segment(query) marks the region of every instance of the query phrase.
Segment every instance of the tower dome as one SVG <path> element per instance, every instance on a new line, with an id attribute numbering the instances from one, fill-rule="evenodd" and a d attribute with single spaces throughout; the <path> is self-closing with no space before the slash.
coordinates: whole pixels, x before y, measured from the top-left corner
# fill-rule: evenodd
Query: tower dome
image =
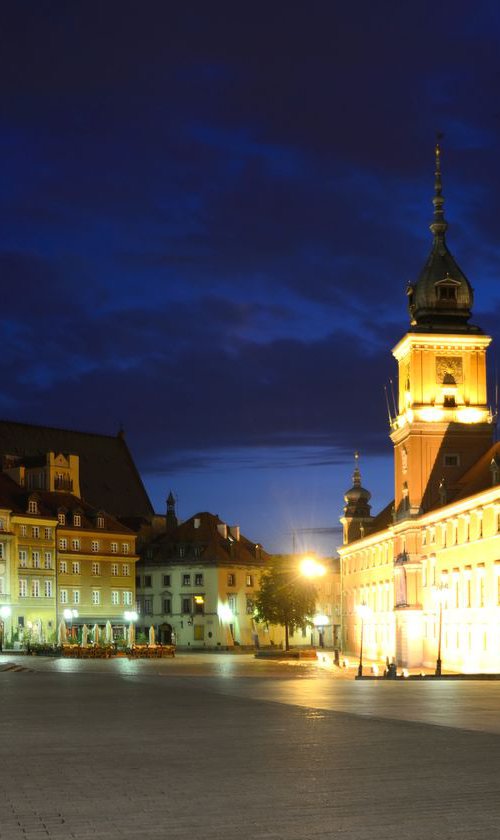
<path id="1" fill-rule="evenodd" d="M 479 328 L 469 324 L 473 302 L 473 290 L 467 278 L 448 249 L 446 242 L 446 233 L 448 225 L 444 215 L 444 199 L 442 193 L 441 164 L 441 149 L 438 141 L 435 148 L 435 182 L 433 203 L 434 207 L 433 222 L 429 225 L 433 236 L 432 247 L 428 258 L 416 282 L 408 286 L 407 293 L 412 332 L 427 332 L 482 333 Z"/>

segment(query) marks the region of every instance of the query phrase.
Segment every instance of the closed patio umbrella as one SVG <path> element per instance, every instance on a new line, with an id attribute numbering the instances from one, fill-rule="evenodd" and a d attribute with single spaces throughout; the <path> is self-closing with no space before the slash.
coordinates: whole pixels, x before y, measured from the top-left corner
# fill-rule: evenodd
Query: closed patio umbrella
<path id="1" fill-rule="evenodd" d="M 82 647 L 87 647 L 88 645 L 88 628 L 86 624 L 83 624 L 82 631 L 82 639 L 81 643 Z"/>
<path id="2" fill-rule="evenodd" d="M 113 643 L 113 632 L 111 622 L 108 620 L 106 623 L 105 634 L 105 638 L 106 644 L 110 645 L 111 644 Z"/>
<path id="3" fill-rule="evenodd" d="M 153 624 L 149 629 L 149 645 L 154 646 L 156 642 L 155 641 L 155 630 Z"/>
<path id="4" fill-rule="evenodd" d="M 93 628 L 93 636 L 94 644 L 99 644 L 99 638 L 100 634 L 99 627 L 96 623 Z"/>
<path id="5" fill-rule="evenodd" d="M 129 626 L 128 627 L 127 635 L 128 647 L 132 648 L 135 642 L 135 626 L 133 622 L 130 622 Z"/>
<path id="6" fill-rule="evenodd" d="M 59 646 L 66 644 L 67 640 L 67 630 L 65 621 L 61 618 L 58 629 L 58 633 L 57 637 Z"/>

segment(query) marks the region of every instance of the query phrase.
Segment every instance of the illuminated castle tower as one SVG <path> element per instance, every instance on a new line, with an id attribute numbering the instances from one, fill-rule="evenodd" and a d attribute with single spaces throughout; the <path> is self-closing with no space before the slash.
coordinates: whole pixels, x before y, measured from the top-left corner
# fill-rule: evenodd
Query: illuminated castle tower
<path id="1" fill-rule="evenodd" d="M 469 324 L 473 301 L 472 287 L 447 247 L 445 235 L 448 227 L 444 214 L 444 200 L 442 194 L 440 147 L 436 144 L 434 212 L 430 229 L 433 235 L 431 252 L 417 281 L 409 286 L 407 291 L 411 324 L 409 331 L 393 350 L 399 369 L 398 414 L 392 423 L 391 438 L 395 448 L 395 508 L 397 520 L 422 514 L 439 504 L 445 504 L 458 479 L 492 444 L 493 421 L 487 403 L 486 366 L 486 350 L 491 341 L 477 326 Z"/>

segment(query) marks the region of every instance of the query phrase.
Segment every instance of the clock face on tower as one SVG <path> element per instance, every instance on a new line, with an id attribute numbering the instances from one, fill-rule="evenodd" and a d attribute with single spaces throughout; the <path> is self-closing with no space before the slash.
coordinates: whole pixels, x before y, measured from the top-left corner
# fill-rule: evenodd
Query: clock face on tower
<path id="1" fill-rule="evenodd" d="M 450 381 L 450 379 L 456 384 L 461 384 L 463 381 L 463 371 L 462 358 L 454 356 L 436 356 L 436 381 L 440 384 L 446 383 L 446 380 Z"/>

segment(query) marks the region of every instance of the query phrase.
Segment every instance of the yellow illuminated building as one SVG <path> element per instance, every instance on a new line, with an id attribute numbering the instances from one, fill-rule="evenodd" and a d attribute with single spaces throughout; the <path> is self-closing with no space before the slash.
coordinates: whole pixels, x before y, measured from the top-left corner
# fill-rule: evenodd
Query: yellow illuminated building
<path id="1" fill-rule="evenodd" d="M 26 639 L 40 642 L 50 638 L 56 633 L 56 559 L 55 542 L 56 520 L 45 508 L 41 508 L 38 499 L 30 494 L 23 500 L 15 484 L 2 475 L 0 485 L 1 504 L 0 515 L 0 633 L 3 646 Z"/>
<path id="2" fill-rule="evenodd" d="M 123 613 L 135 610 L 135 566 L 137 559 L 134 532 L 104 511 L 93 508 L 79 497 L 79 456 L 48 452 L 45 456 L 5 457 L 0 478 L 0 632 L 6 645 L 10 641 L 55 641 L 59 622 L 65 617 L 70 633 L 75 634 L 85 623 L 90 628 L 97 624 L 103 629 L 110 620 L 116 636 L 123 636 L 128 623 Z"/>
<path id="3" fill-rule="evenodd" d="M 440 148 L 436 147 L 436 162 L 432 251 L 417 281 L 407 288 L 411 327 L 392 352 L 398 364 L 397 412 L 390 420 L 390 435 L 394 448 L 394 502 L 374 518 L 371 514 L 369 492 L 363 488 L 357 463 L 351 489 L 346 493 L 343 523 L 344 543 L 341 549 L 343 649 L 358 654 L 363 626 L 363 652 L 366 658 L 395 660 L 402 667 L 441 667 L 462 672 L 500 672 L 500 446 L 493 443 L 494 418 L 488 406 L 486 351 L 492 339 L 470 323 L 473 295 L 469 282 L 448 250 L 441 183 Z"/>

